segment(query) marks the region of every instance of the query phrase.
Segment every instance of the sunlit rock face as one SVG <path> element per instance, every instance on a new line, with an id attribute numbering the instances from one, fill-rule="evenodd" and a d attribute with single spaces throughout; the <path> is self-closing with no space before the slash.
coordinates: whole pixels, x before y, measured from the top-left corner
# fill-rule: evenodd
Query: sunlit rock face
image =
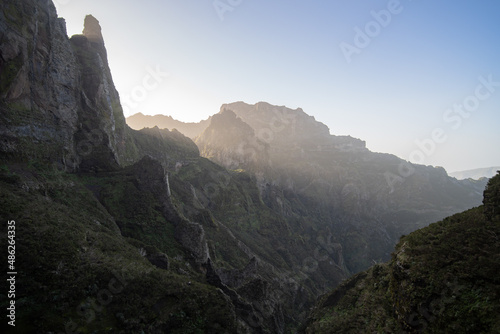
<path id="1" fill-rule="evenodd" d="M 213 160 L 230 169 L 236 169 L 242 166 L 253 166 L 257 169 L 257 164 L 261 164 L 269 159 L 269 146 L 257 137 L 254 130 L 246 123 L 236 116 L 234 112 L 228 109 L 212 117 L 210 125 L 196 140 L 202 155 Z"/>

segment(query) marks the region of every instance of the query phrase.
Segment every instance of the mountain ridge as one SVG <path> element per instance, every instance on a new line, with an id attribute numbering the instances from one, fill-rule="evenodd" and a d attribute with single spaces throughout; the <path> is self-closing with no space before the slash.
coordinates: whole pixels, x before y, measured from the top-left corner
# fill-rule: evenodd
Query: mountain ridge
<path id="1" fill-rule="evenodd" d="M 493 166 L 495 167 L 479 168 L 468 170 L 458 171 L 454 172 L 450 172 L 449 175 L 458 179 L 467 179 L 469 178 L 477 180 L 483 177 L 490 178 L 494 176 L 499 169 L 500 171 L 500 166 Z"/>
<path id="2" fill-rule="evenodd" d="M 172 116 L 160 115 L 149 116 L 141 113 L 137 113 L 126 118 L 127 123 L 131 128 L 136 130 L 140 130 L 147 127 L 151 128 L 156 126 L 163 129 L 176 129 L 182 133 L 189 138 L 193 139 L 197 137 L 208 125 L 210 121 L 210 116 L 207 120 L 203 120 L 198 122 L 192 122 L 188 123 L 176 120 Z"/>
<path id="3" fill-rule="evenodd" d="M 151 127 L 136 131 L 127 126 L 107 61 L 106 50 L 98 20 L 89 15 L 84 22 L 84 34 L 68 38 L 63 20 L 58 18 L 52 2 L 4 0 L 0 5 L 1 66 L 0 119 L 0 217 L 4 222 L 15 221 L 17 237 L 17 322 L 23 332 L 92 332 L 97 331 L 169 333 L 292 333 L 305 319 L 317 296 L 329 291 L 352 274 L 369 267 L 372 262 L 388 258 L 400 233 L 414 229 L 448 213 L 473 205 L 484 182 L 458 181 L 447 177 L 445 170 L 415 165 L 415 174 L 397 180 L 392 192 L 385 173 L 398 174 L 401 160 L 389 155 L 370 153 L 359 139 L 330 135 L 328 129 L 302 111 L 262 103 L 255 106 L 232 104 L 213 117 L 196 144 L 179 131 Z M 243 108 L 257 109 L 252 115 L 244 115 Z M 5 308 L 9 302 L 3 295 L 0 304 Z M 220 144 L 232 139 L 231 148 Z M 203 155 L 212 151 L 211 161 Z"/>
<path id="4" fill-rule="evenodd" d="M 231 170 L 243 169 L 255 175 L 263 198 L 268 198 L 267 192 L 274 192 L 273 186 L 301 196 L 303 203 L 312 200 L 317 203 L 333 202 L 329 205 L 340 211 L 356 211 L 361 205 L 360 200 L 369 201 L 374 195 L 361 180 L 345 182 L 341 180 L 351 173 L 353 166 L 357 166 L 357 172 L 368 173 L 378 177 L 376 192 L 378 197 L 387 201 L 400 202 L 406 197 L 414 208 L 419 200 L 415 200 L 419 195 L 411 195 L 409 183 L 415 185 L 423 181 L 428 182 L 430 177 L 441 181 L 428 184 L 428 193 L 432 187 L 450 186 L 458 188 L 448 193 L 462 194 L 462 200 L 447 200 L 448 206 L 461 201 L 468 201 L 469 196 L 476 197 L 475 205 L 479 204 L 482 188 L 486 181 L 475 186 L 467 181 L 452 181 L 443 169 L 410 164 L 391 155 L 369 152 L 364 141 L 347 136 L 330 136 L 329 129 L 299 108 L 294 110 L 284 107 L 273 106 L 263 101 L 251 106 L 241 101 L 222 105 L 219 113 L 211 117 L 209 126 L 194 139 L 202 155 Z M 406 210 L 403 205 L 398 213 L 397 205 L 392 204 L 394 213 L 382 215 L 379 219 L 383 221 L 388 218 L 394 221 L 414 221 L 418 215 L 422 216 L 419 228 L 461 210 L 457 208 L 438 214 L 432 214 L 435 205 L 424 204 L 418 211 Z M 290 212 L 291 202 L 297 203 L 295 199 L 276 202 L 267 204 L 284 212 Z M 399 235 L 411 232 L 412 228 L 408 226 L 402 231 L 396 232 L 399 227 L 391 232 L 383 232 L 395 235 L 388 239 L 395 244 Z M 412 170 L 411 175 L 401 175 L 401 166 Z M 463 191 L 471 186 L 476 187 L 471 193 Z M 441 191 L 441 201 L 450 195 Z M 233 114 L 223 121 L 219 116 Z M 386 256 L 393 249 L 391 245 L 387 247 Z M 358 216 L 348 219 L 356 221 L 363 219 Z M 374 259 L 366 259 L 365 267 Z M 363 215 L 373 217 L 373 211 Z M 380 199 L 373 198 L 374 203 L 379 203 Z M 332 213 L 325 212 L 323 216 L 327 217 Z M 380 245 L 387 242 L 379 240 Z M 383 206 L 389 208 L 389 202 Z"/>

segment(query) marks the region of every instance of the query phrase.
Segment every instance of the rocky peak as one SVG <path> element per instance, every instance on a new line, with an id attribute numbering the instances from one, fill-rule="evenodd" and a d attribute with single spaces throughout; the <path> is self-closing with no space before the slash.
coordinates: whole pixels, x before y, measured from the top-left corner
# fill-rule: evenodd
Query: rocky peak
<path id="1" fill-rule="evenodd" d="M 237 116 L 241 118 L 256 130 L 266 124 L 269 126 L 271 122 L 275 123 L 279 122 L 288 125 L 292 123 L 295 125 L 308 124 L 312 124 L 324 135 L 330 134 L 327 126 L 315 120 L 315 118 L 305 113 L 301 108 L 293 109 L 283 106 L 278 106 L 270 104 L 266 102 L 259 102 L 253 105 L 247 104 L 243 102 L 234 102 L 236 103 L 224 104 L 221 108 L 221 110 L 228 109 L 233 110 Z"/>
<path id="2" fill-rule="evenodd" d="M 107 75 L 111 78 L 111 73 L 108 68 L 107 51 L 105 47 L 104 39 L 102 35 L 102 29 L 99 22 L 95 17 L 91 15 L 86 15 L 84 22 L 83 36 L 85 36 L 88 41 L 93 48 L 97 51 L 101 58 L 103 63 L 105 64 Z"/>
<path id="3" fill-rule="evenodd" d="M 200 135 L 197 139 L 197 142 L 206 142 L 215 147 L 221 148 L 233 148 L 234 145 L 239 145 L 240 142 L 254 137 L 254 130 L 231 110 L 225 109 L 213 116 L 209 125 Z"/>
<path id="4" fill-rule="evenodd" d="M 243 134 L 247 135 L 251 135 L 254 133 L 251 127 L 247 124 L 230 109 L 224 109 L 218 114 L 214 115 L 211 121 L 210 126 L 211 127 L 221 131 L 228 132 L 231 128 L 235 128 L 239 131 L 243 131 Z"/>
<path id="5" fill-rule="evenodd" d="M 63 20 L 59 19 L 53 3 L 45 1 L 25 1 L 23 5 L 11 0 L 4 0 L 0 6 L 0 41 L 1 46 L 0 69 L 1 88 L 0 97 L 0 134 L 2 138 L 0 145 L 0 154 L 23 159 L 55 163 L 60 169 L 73 170 L 91 168 L 106 169 L 123 163 L 126 126 L 118 95 L 112 79 L 99 23 L 93 16 L 86 16 L 83 34 L 68 38 Z"/>
<path id="6" fill-rule="evenodd" d="M 196 139 L 196 143 L 200 150 L 200 154 L 206 157 L 210 157 L 215 161 L 230 169 L 241 168 L 250 168 L 256 164 L 267 163 L 269 156 L 268 145 L 257 137 L 253 128 L 243 120 L 233 111 L 229 109 L 223 109 L 221 112 L 213 116 L 209 125 Z"/>
<path id="7" fill-rule="evenodd" d="M 85 17 L 83 34 L 90 42 L 97 43 L 104 45 L 104 40 L 102 34 L 102 29 L 97 19 L 91 15 L 88 15 Z"/>

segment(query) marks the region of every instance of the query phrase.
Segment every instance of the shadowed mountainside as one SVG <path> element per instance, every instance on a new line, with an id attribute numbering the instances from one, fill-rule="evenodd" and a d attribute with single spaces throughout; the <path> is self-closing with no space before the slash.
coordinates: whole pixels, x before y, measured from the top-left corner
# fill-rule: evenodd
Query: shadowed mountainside
<path id="1" fill-rule="evenodd" d="M 402 238 L 396 247 L 391 259 L 388 263 L 376 265 L 364 272 L 357 274 L 332 292 L 325 295 L 311 314 L 303 331 L 307 333 L 359 333 L 364 332 L 417 333 L 498 333 L 500 329 L 500 280 L 497 275 L 500 270 L 500 173 L 488 182 L 484 195 L 484 205 L 452 216 Z"/>
<path id="2" fill-rule="evenodd" d="M 461 182 L 448 178 L 442 169 L 414 165 L 415 175 L 400 176 L 400 160 L 392 156 L 370 153 L 359 139 L 330 136 L 326 127 L 301 111 L 280 107 L 277 115 L 272 106 L 236 104 L 212 118 L 195 143 L 180 132 L 153 127 L 136 131 L 127 126 L 111 75 L 100 24 L 92 15 L 85 18 L 83 34 L 67 38 L 64 20 L 59 18 L 52 2 L 4 0 L 0 5 L 0 158 L 0 217 L 4 223 L 16 221 L 16 319 L 19 332 L 59 332 L 280 333 L 291 332 L 303 321 L 317 296 L 338 285 L 344 278 L 388 256 L 400 233 L 428 224 L 432 219 L 476 203 L 482 182 Z M 5 224 L 0 236 L 6 249 L 7 229 Z M 9 302 L 3 294 L 0 305 L 6 308 Z M 258 110 L 245 118 L 243 109 Z"/>

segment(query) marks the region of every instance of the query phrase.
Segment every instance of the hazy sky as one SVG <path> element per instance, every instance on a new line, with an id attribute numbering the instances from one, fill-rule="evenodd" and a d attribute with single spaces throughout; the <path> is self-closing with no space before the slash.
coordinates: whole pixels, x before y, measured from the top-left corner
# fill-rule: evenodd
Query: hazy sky
<path id="1" fill-rule="evenodd" d="M 218 112 L 223 103 L 242 101 L 252 104 L 261 101 L 293 108 L 299 107 L 329 127 L 332 134 L 353 136 L 365 140 L 372 151 L 391 153 L 404 159 L 428 165 L 442 166 L 451 171 L 493 166 L 500 166 L 500 0 L 462 1 L 403 0 L 399 1 L 293 0 L 152 0 L 139 1 L 123 0 L 54 0 L 60 16 L 65 18 L 69 35 L 81 33 L 85 14 L 93 14 L 101 23 L 114 81 L 128 116 L 138 112 L 151 115 L 166 114 L 183 121 L 198 121 Z"/>

